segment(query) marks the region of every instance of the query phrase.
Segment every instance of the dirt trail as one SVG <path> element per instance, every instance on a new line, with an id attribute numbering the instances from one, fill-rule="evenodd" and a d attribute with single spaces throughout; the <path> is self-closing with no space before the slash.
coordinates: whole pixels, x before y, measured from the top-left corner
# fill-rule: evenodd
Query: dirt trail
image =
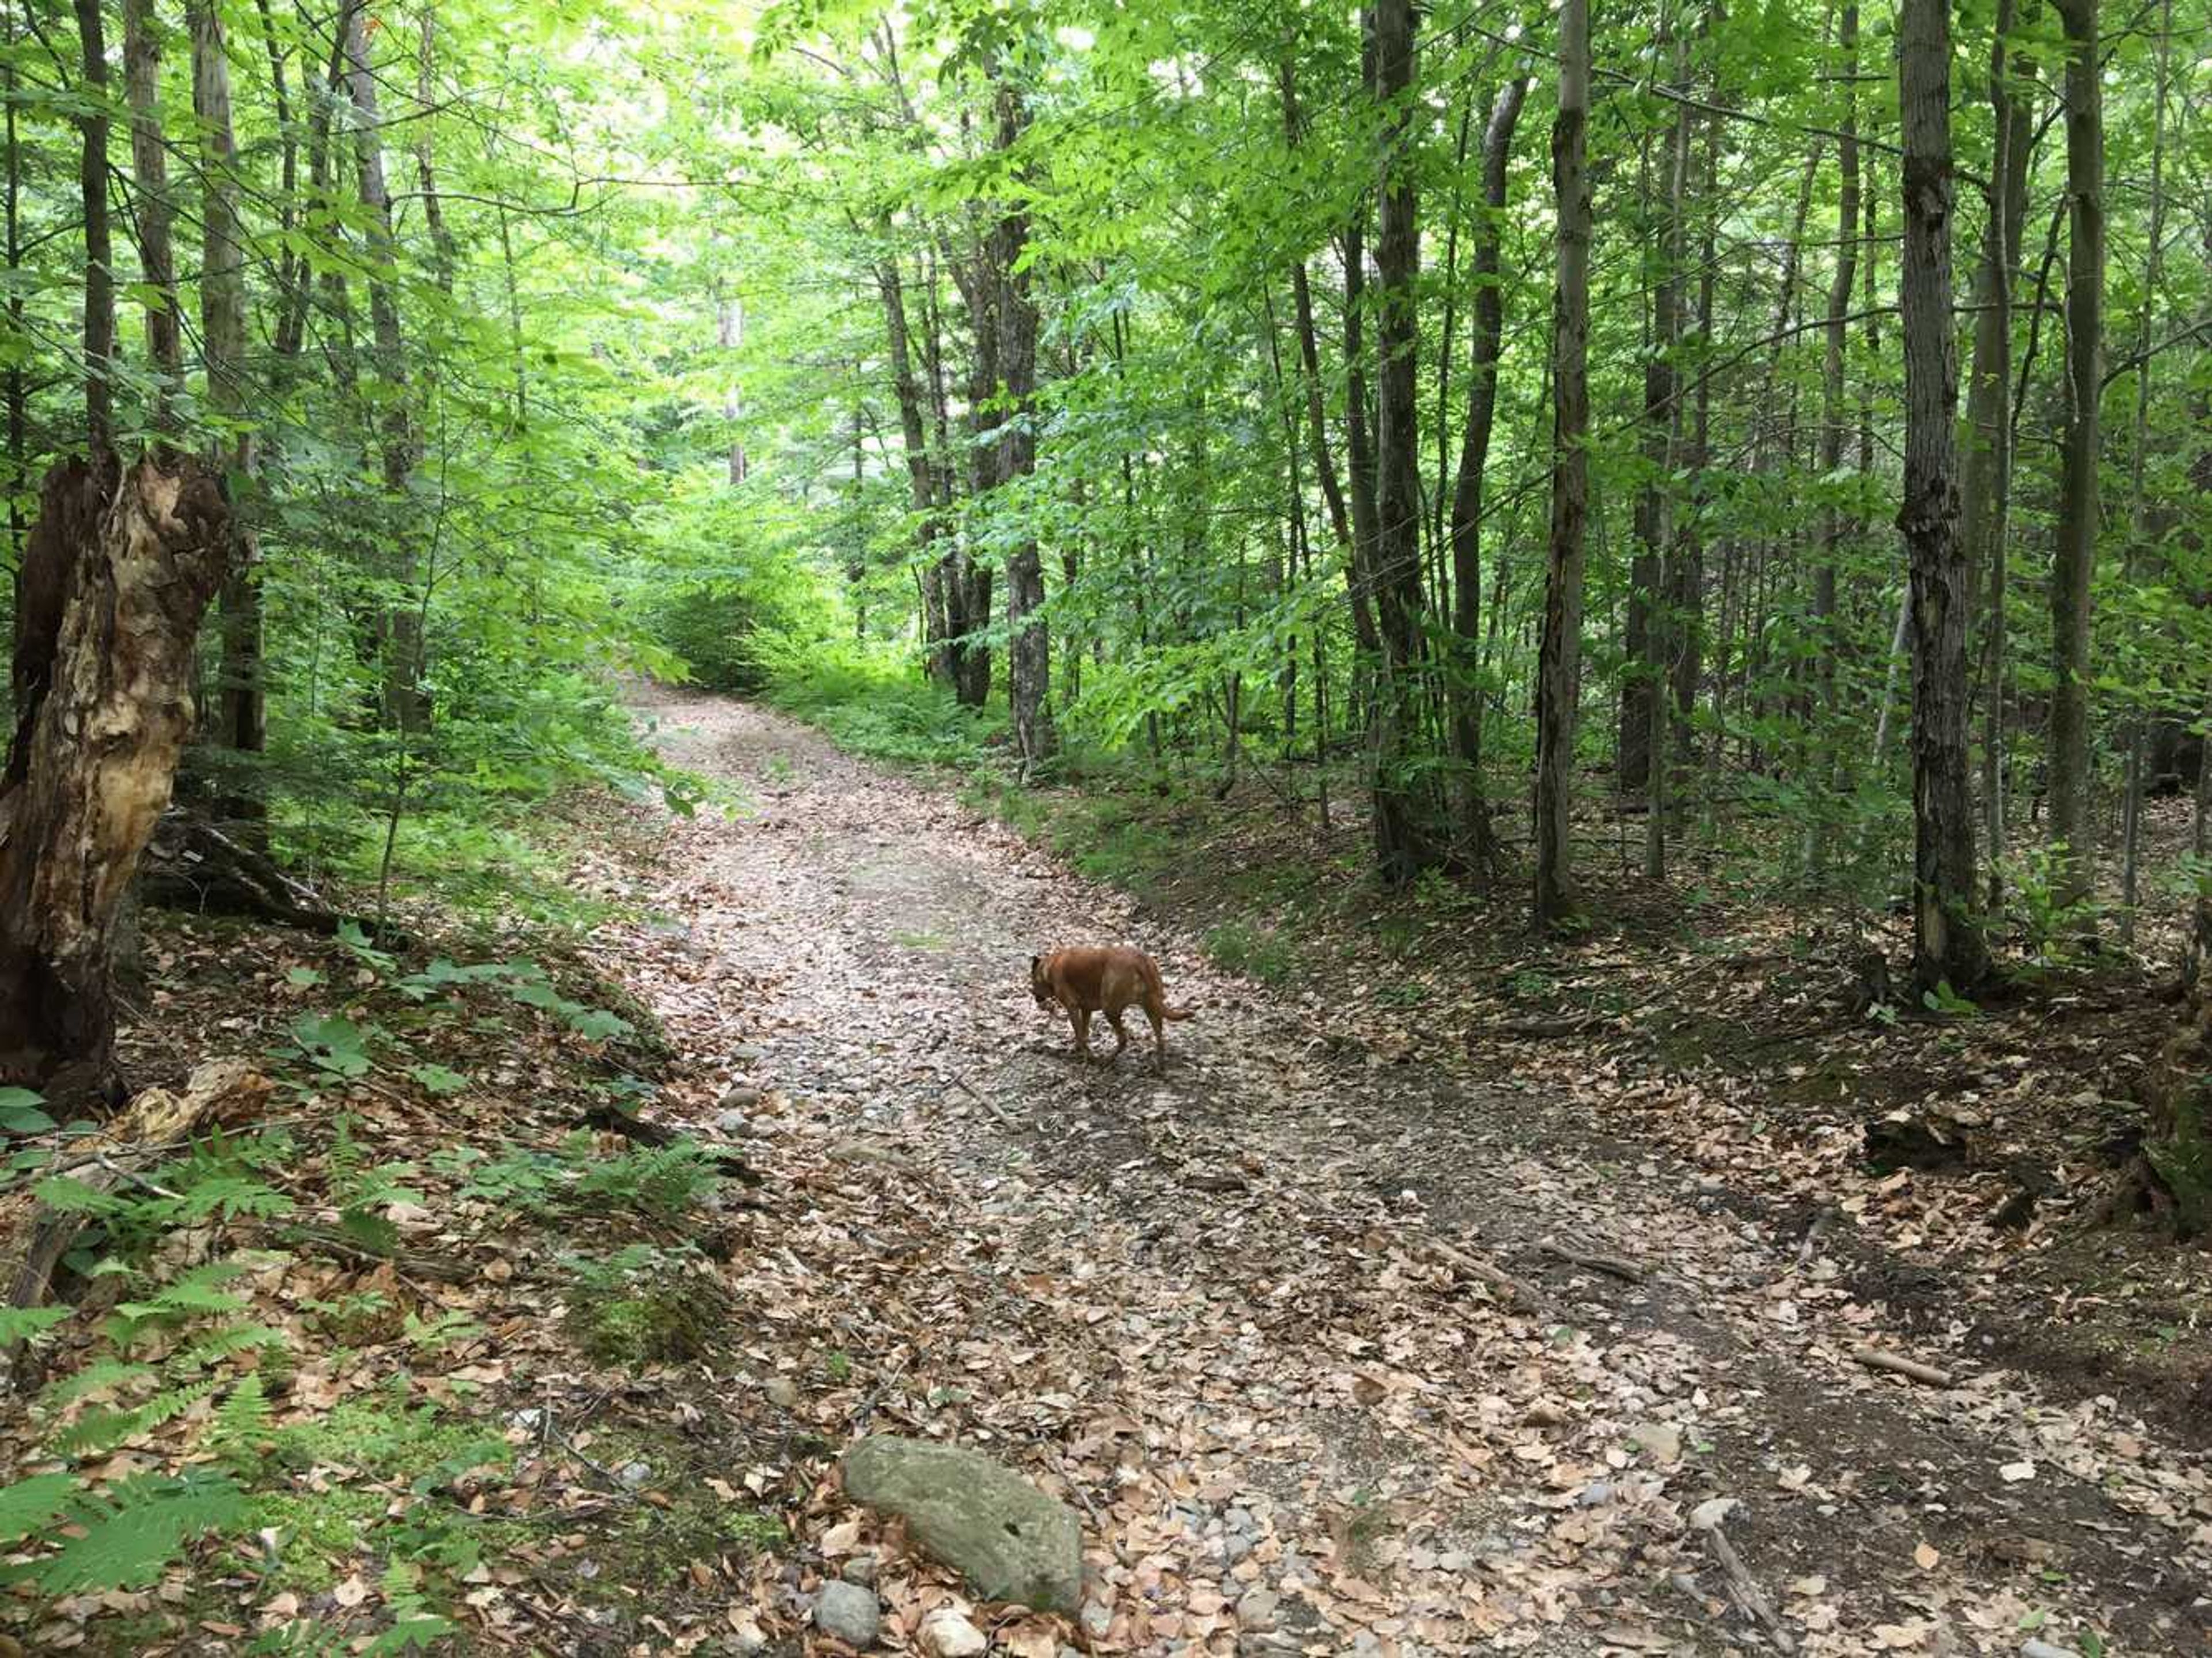
<path id="1" fill-rule="evenodd" d="M 1222 977 L 1181 937 L 938 792 L 852 761 L 810 731 L 748 706 L 664 696 L 646 707 L 672 759 L 741 786 L 757 815 L 678 826 L 659 904 L 686 927 L 685 970 L 638 975 L 680 1042 L 764 1096 L 743 1108 L 766 1204 L 734 1268 L 765 1343 L 805 1332 L 833 1360 L 795 1413 L 827 1455 L 866 1429 L 945 1433 L 991 1448 L 1085 1510 L 1097 1588 L 1073 1640 L 1096 1652 L 1703 1652 L 1789 1643 L 1802 1652 L 2098 1650 L 2173 1654 L 2211 1648 L 2212 1489 L 2203 1462 L 2109 1400 L 2046 1405 L 2018 1375 L 1957 1363 L 1955 1386 L 1929 1388 L 1852 1362 L 1862 1344 L 1905 1352 L 1886 1308 L 1856 1300 L 1820 1240 L 1746 1219 L 1723 1188 L 1647 1150 L 1605 1141 L 1546 1097 L 1382 1062 L 1313 1002 Z M 1026 957 L 1059 944 L 1126 940 L 1152 950 L 1196 1020 L 1170 1028 L 1170 1074 L 1150 1075 L 1148 1034 L 1115 1067 L 1080 1066 L 1025 991 Z M 912 1562 L 887 1568 L 880 1584 L 896 1635 L 951 1589 Z M 858 1546 L 833 1495 L 801 1524 L 833 1552 Z M 1754 1612 L 1698 1524 L 1716 1519 L 1766 1608 Z M 1029 1619 L 1000 1630 L 1009 1651 L 1054 1653 L 1061 1635 Z M 1533 1301 L 1484 1281 L 1483 1266 L 1510 1273 Z M 785 1586 L 789 1614 L 802 1615 L 805 1579 Z"/>

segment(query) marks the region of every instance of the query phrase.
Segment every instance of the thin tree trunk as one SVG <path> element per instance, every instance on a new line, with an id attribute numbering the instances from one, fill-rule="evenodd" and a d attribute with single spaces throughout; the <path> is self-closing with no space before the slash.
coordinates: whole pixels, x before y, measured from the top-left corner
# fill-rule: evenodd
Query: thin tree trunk
<path id="1" fill-rule="evenodd" d="M 1654 550 L 1645 629 L 1648 670 L 1644 749 L 1647 811 L 1644 872 L 1654 883 L 1665 879 L 1668 805 L 1664 797 L 1672 702 L 1668 681 L 1673 631 L 1666 597 L 1674 582 L 1672 481 L 1680 447 L 1682 417 L 1678 360 L 1681 339 L 1681 291 L 1691 129 L 1687 91 L 1687 42 L 1677 40 L 1677 80 L 1686 100 L 1677 103 L 1666 164 L 1666 228 L 1661 252 L 1665 264 L 1655 293 L 1653 350 L 1646 377 L 1647 455 L 1656 456 L 1659 463 L 1649 484 L 1650 504 L 1643 509 Z M 1661 398 L 1656 422 L 1650 400 L 1655 389 Z"/>
<path id="2" fill-rule="evenodd" d="M 993 270 L 998 284 L 999 366 L 1008 407 L 998 416 L 996 482 L 1000 488 L 1032 476 L 1036 465 L 1035 402 L 1038 317 L 1029 272 L 1023 264 L 1029 238 L 1028 214 L 1016 205 L 1002 207 L 990 231 Z M 1049 764 L 1059 749 L 1050 697 L 1050 631 L 1042 615 L 1045 595 L 1039 544 L 1025 527 L 1007 553 L 1006 581 L 1008 689 L 1016 750 L 1024 778 Z M 1001 156 L 1012 154 L 1030 122 L 1023 93 L 1003 79 L 996 88 L 997 149 Z M 1025 526 L 1029 517 L 1025 507 L 1019 509 Z"/>
<path id="3" fill-rule="evenodd" d="M 1589 508 L 1587 343 L 1591 213 L 1586 155 L 1591 67 L 1588 0 L 1562 0 L 1559 16 L 1559 94 L 1552 140 L 1558 264 L 1554 307 L 1553 455 L 1549 550 L 1537 683 L 1537 767 L 1533 813 L 1535 853 L 1534 918 L 1540 928 L 1556 926 L 1578 916 L 1581 906 L 1572 872 L 1571 834 L 1575 735 L 1578 702 L 1586 517 Z"/>
<path id="4" fill-rule="evenodd" d="M 1989 95 L 1997 147 L 1990 203 L 1990 220 L 1978 272 L 1976 336 L 1968 405 L 1969 453 L 1965 477 L 1964 519 L 1970 570 L 1986 573 L 1983 681 L 1985 701 L 1982 764 L 1982 793 L 1989 852 L 1988 911 L 1994 920 L 2002 904 L 2006 835 L 2006 611 L 2008 577 L 2008 525 L 2013 459 L 2010 368 L 2013 288 L 2024 222 L 2032 114 L 2025 100 L 2015 97 L 2007 61 L 2014 0 L 1999 0 L 1990 58 Z"/>
<path id="5" fill-rule="evenodd" d="M 75 0 L 84 106 L 77 118 L 82 141 L 79 179 L 86 259 L 82 311 L 88 446 L 95 459 L 112 450 L 114 439 L 112 378 L 116 341 L 112 234 L 108 207 L 108 159 L 107 70 L 101 0 Z"/>
<path id="6" fill-rule="evenodd" d="M 2103 138 L 2098 0 L 2056 0 L 2068 47 L 2065 82 L 2068 185 L 2070 222 L 2067 301 L 2069 409 L 2062 450 L 2059 513 L 2051 587 L 2053 663 L 2048 780 L 2051 836 L 2058 857 L 2055 897 L 2061 905 L 2078 903 L 2089 895 L 2093 859 L 2089 823 L 2088 708 L 2093 580 L 2099 516 L 2100 404 L 2103 378 L 2103 294 L 2106 263 L 2103 198 Z"/>
<path id="7" fill-rule="evenodd" d="M 1495 859 L 1494 839 L 1482 779 L 1483 685 L 1478 657 L 1481 632 L 1481 551 L 1488 456 L 1494 428 L 1504 319 L 1501 237 L 1512 141 L 1530 84 L 1528 76 L 1509 81 L 1489 113 L 1481 144 L 1482 193 L 1471 259 L 1473 285 L 1468 403 L 1450 514 L 1455 669 L 1451 683 L 1453 749 L 1460 768 L 1456 817 L 1477 869 L 1487 872 Z"/>
<path id="8" fill-rule="evenodd" d="M 2172 0 L 2162 0 L 2156 52 L 2156 87 L 2150 165 L 2146 264 L 2139 319 L 2135 413 L 2130 481 L 2128 571 L 2131 579 L 2140 579 L 2144 561 L 2150 556 L 2151 531 L 2145 477 L 2149 446 L 2149 418 L 2154 324 L 2161 288 L 2165 210 L 2164 173 L 2172 31 Z M 2141 825 L 2149 709 L 2139 701 L 2130 712 L 2127 733 L 2127 770 L 2123 821 L 2123 887 L 2119 930 L 2123 943 L 2134 944 L 2139 879 Z"/>
<path id="9" fill-rule="evenodd" d="M 1913 661 L 1913 762 L 1916 838 L 1914 981 L 1923 993 L 1946 983 L 1957 994 L 1968 994 L 1984 975 L 1988 963 L 1976 908 L 1973 820 L 1966 748 L 1966 559 L 1962 538 L 1957 446 L 1958 380 L 1950 240 L 1954 191 L 1949 111 L 1950 46 L 1947 0 L 1905 0 L 1899 16 L 1899 92 L 1903 137 L 1904 253 L 1899 288 L 1905 332 L 1906 430 L 1904 495 L 1898 521 L 1910 557 Z"/>
<path id="10" fill-rule="evenodd" d="M 364 0 L 345 0 L 341 22 L 349 94 L 354 108 L 354 143 L 360 200 L 368 225 L 368 282 L 375 371 L 385 389 L 380 436 L 385 490 L 395 507 L 405 497 L 418 452 L 408 404 L 407 376 L 398 288 L 397 252 L 380 139 L 377 75 L 369 55 Z M 377 623 L 383 682 L 383 718 L 403 732 L 420 731 L 428 720 L 419 680 L 423 665 L 421 609 L 410 596 L 418 579 L 410 525 L 402 521 L 388 530 L 386 574 L 400 595 L 385 605 Z"/>
<path id="11" fill-rule="evenodd" d="M 1375 91 L 1384 124 L 1379 180 L 1377 348 L 1379 397 L 1376 441 L 1376 610 L 1385 648 L 1378 703 L 1373 786 L 1376 859 L 1385 883 L 1401 884 L 1437 862 L 1426 789 L 1410 768 L 1419 724 L 1418 701 L 1424 665 L 1418 364 L 1419 238 L 1411 108 L 1418 52 L 1413 0 L 1376 0 L 1372 10 L 1376 54 Z"/>
<path id="12" fill-rule="evenodd" d="M 130 109 L 136 216 L 146 313 L 148 354 L 155 380 L 153 427 L 167 438 L 179 430 L 176 397 L 184 373 L 172 233 L 173 206 L 169 198 L 166 152 L 158 106 L 160 45 L 154 0 L 124 0 L 123 13 L 126 100 Z"/>
<path id="13" fill-rule="evenodd" d="M 228 58 L 219 10 L 213 0 L 191 0 L 187 11 L 191 33 L 194 106 L 204 192 L 204 248 L 201 281 L 202 345 L 210 411 L 228 430 L 217 442 L 214 465 L 237 487 L 252 476 L 257 459 L 246 422 L 252 398 L 247 369 L 246 259 Z M 220 739 L 234 752 L 259 755 L 267 746 L 262 664 L 262 619 L 255 540 L 243 520 L 234 517 L 222 593 Z M 252 790 L 234 790 L 221 805 L 227 817 L 255 827 L 265 816 L 265 805 Z M 247 829 L 249 843 L 259 840 L 258 831 Z"/>
<path id="14" fill-rule="evenodd" d="M 1844 88 L 1844 103 L 1838 143 L 1840 179 L 1837 224 L 1836 264 L 1827 297 L 1819 467 L 1824 489 L 1837 489 L 1843 461 L 1846 428 L 1844 389 L 1849 316 L 1856 274 L 1860 211 L 1860 156 L 1856 133 L 1859 13 L 1856 0 L 1844 0 L 1838 33 Z M 1842 641 L 1837 612 L 1838 567 L 1849 517 L 1841 507 L 1832 503 L 1824 510 L 1821 553 L 1814 574 L 1814 620 L 1818 719 L 1834 722 L 1838 714 L 1838 660 Z M 1813 812 L 1807 839 L 1807 865 L 1817 874 L 1824 865 L 1828 811 Z M 1840 793 L 1849 771 L 1841 744 L 1835 744 L 1832 783 Z"/>

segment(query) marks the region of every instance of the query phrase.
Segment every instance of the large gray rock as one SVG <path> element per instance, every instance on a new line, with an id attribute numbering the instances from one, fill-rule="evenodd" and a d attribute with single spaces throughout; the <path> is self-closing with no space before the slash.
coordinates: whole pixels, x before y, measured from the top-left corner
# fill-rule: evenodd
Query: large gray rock
<path id="1" fill-rule="evenodd" d="M 931 1556 L 963 1573 L 981 1596 L 1049 1611 L 1073 1612 L 1081 1601 L 1081 1531 L 1075 1513 L 988 1457 L 958 1447 L 890 1436 L 873 1436 L 848 1450 L 842 1463 L 844 1490 L 858 1503 L 903 1517 L 915 1540 Z"/>

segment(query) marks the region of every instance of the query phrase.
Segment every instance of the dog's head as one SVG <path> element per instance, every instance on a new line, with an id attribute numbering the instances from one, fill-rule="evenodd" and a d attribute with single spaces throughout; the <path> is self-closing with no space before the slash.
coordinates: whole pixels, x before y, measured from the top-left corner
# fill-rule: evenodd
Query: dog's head
<path id="1" fill-rule="evenodd" d="M 1030 960 L 1030 985 L 1033 997 L 1039 1006 L 1048 1008 L 1053 1005 L 1055 999 L 1049 984 L 1042 956 L 1033 955 Z"/>

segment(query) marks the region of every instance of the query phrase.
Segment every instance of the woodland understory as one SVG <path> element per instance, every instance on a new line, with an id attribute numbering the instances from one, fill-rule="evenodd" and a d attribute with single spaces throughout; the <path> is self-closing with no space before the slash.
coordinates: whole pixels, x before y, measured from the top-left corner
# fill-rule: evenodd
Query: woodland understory
<path id="1" fill-rule="evenodd" d="M 0 1652 L 1088 1653 L 2182 1653 L 2212 1646 L 2212 11 L 2200 0 L 1826 0 L 1815 3 L 981 0 L 0 0 L 0 387 L 9 657 L 0 837 Z M 1068 1554 L 1024 1606 L 921 1518 L 865 1496 L 847 1453 L 873 1435 L 981 1453 Z M 1179 1005 L 1163 1072 L 1082 1058 L 1030 994 L 1024 959 L 1082 942 L 1144 948 Z"/>

